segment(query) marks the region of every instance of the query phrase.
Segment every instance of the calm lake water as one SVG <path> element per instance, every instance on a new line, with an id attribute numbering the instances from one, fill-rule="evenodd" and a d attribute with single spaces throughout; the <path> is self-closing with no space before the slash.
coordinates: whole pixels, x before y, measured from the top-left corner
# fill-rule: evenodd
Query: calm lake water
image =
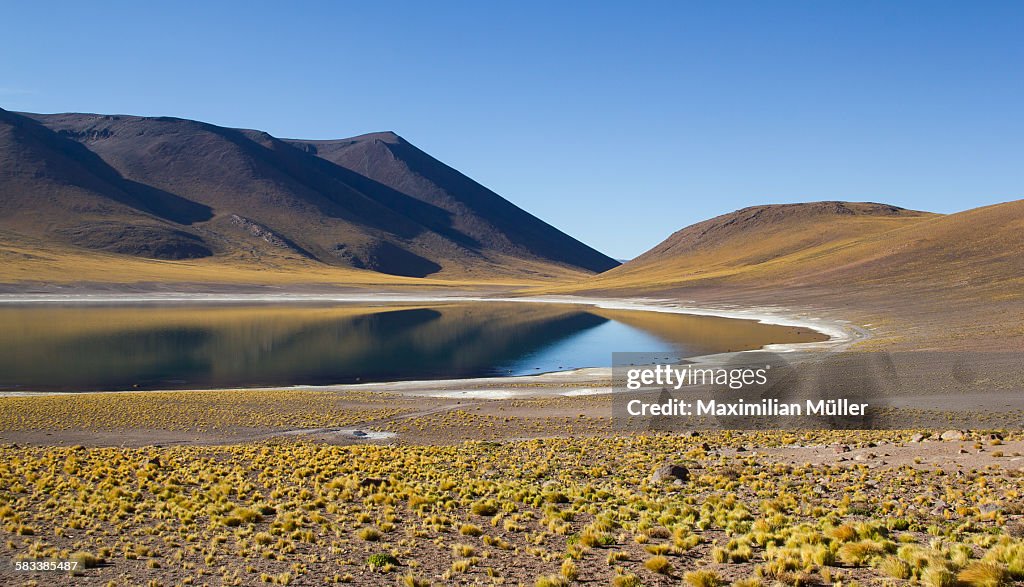
<path id="1" fill-rule="evenodd" d="M 610 366 L 612 352 L 655 352 L 678 358 L 717 352 L 761 348 L 764 344 L 824 340 L 823 336 L 805 329 L 765 325 L 738 320 L 632 311 L 615 311 L 559 304 L 486 302 L 375 307 L 351 305 L 247 306 L 204 305 L 72 306 L 32 305 L 0 307 L 0 390 L 46 390 L 69 391 L 279 386 L 530 374 L 584 367 Z"/>

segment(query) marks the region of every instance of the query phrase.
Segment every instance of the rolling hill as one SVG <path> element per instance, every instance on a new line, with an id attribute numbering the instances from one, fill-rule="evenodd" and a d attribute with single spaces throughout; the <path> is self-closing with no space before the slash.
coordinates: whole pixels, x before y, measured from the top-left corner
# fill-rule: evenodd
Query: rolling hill
<path id="1" fill-rule="evenodd" d="M 839 291 L 879 285 L 900 286 L 914 291 L 1007 287 L 1019 283 L 1024 273 L 1024 199 L 948 215 L 907 210 L 882 203 L 824 202 L 749 207 L 686 227 L 642 255 L 614 269 L 586 281 L 582 288 L 648 290 L 729 286 L 736 289 L 831 287 Z"/>
<path id="2" fill-rule="evenodd" d="M 371 271 L 393 276 L 485 279 L 579 275 L 607 270 L 618 263 L 529 214 L 393 134 L 383 133 L 335 141 L 285 141 L 256 130 L 232 129 L 186 119 L 84 114 L 24 114 L 0 110 L 0 243 L 4 243 L 8 262 L 42 250 L 57 256 L 82 256 L 84 265 L 106 262 L 111 274 L 121 256 L 215 267 L 220 263 L 255 271 L 285 267 Z"/>
<path id="3" fill-rule="evenodd" d="M 818 272 L 834 270 L 837 257 L 857 259 L 858 247 L 874 237 L 916 225 L 940 216 L 882 204 L 843 202 L 816 202 L 803 204 L 765 205 L 745 208 L 681 229 L 647 252 L 598 278 L 590 280 L 591 284 L 641 285 L 649 286 L 720 282 L 736 284 L 761 285 L 810 279 Z"/>
<path id="4" fill-rule="evenodd" d="M 1024 199 L 945 215 L 916 212 L 882 204 L 839 202 L 757 206 L 730 213 L 682 229 L 646 253 L 610 271 L 579 282 L 539 288 L 534 293 L 585 293 L 593 295 L 666 297 L 705 306 L 781 306 L 806 315 L 827 316 L 871 326 L 878 340 L 890 344 L 913 340 L 912 348 L 960 348 L 970 339 L 972 348 L 1024 348 Z"/>
<path id="5" fill-rule="evenodd" d="M 706 307 L 772 307 L 790 314 L 850 321 L 867 328 L 874 336 L 864 348 L 1024 350 L 1024 199 L 945 215 L 912 211 L 882 204 L 839 202 L 757 206 L 726 214 L 682 229 L 646 253 L 610 271 L 577 282 L 534 288 L 535 293 L 660 297 Z"/>

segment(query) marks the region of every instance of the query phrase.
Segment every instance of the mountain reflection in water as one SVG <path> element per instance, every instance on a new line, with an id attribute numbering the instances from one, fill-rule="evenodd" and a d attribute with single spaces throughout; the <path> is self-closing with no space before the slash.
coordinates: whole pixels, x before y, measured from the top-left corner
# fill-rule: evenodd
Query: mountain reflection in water
<path id="1" fill-rule="evenodd" d="M 440 304 L 425 306 L 206 305 L 192 306 L 9 306 L 0 308 L 0 389 L 77 391 L 136 389 L 208 388 L 302 385 L 523 374 L 610 364 L 612 351 L 662 351 L 679 357 L 807 339 L 793 329 L 718 318 L 598 310 L 583 306 L 497 302 Z"/>

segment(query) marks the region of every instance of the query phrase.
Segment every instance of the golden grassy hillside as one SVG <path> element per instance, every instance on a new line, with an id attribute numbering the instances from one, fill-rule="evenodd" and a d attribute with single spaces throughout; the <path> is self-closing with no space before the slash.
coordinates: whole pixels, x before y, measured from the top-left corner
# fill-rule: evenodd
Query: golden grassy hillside
<path id="1" fill-rule="evenodd" d="M 834 202 L 748 208 L 683 229 L 647 253 L 621 266 L 578 284 L 556 288 L 551 291 L 608 290 L 651 291 L 707 286 L 747 288 L 825 286 L 847 291 L 870 286 L 890 286 L 904 291 L 945 292 L 966 288 L 1013 296 L 1024 282 L 1024 201 L 1015 201 L 944 216 L 872 204 Z"/>
<path id="2" fill-rule="evenodd" d="M 0 232 L 0 284 L 68 284 L 84 282 L 119 284 L 148 283 L 191 283 L 237 285 L 274 285 L 319 284 L 360 287 L 424 286 L 437 287 L 464 287 L 472 285 L 534 285 L 556 281 L 579 280 L 590 273 L 548 263 L 519 259 L 507 259 L 505 263 L 483 266 L 449 267 L 427 278 L 415 278 L 329 265 L 295 255 L 281 254 L 264 254 L 255 259 L 239 253 L 199 259 L 173 260 L 150 259 L 88 250 Z"/>

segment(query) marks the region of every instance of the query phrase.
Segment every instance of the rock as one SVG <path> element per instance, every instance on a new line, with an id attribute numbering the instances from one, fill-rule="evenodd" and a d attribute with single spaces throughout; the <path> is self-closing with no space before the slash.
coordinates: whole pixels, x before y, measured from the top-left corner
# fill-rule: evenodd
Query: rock
<path id="1" fill-rule="evenodd" d="M 967 450 L 963 449 L 959 449 L 958 454 L 969 454 Z"/>
<path id="2" fill-rule="evenodd" d="M 843 453 L 850 452 L 851 448 L 847 445 L 837 445 L 833 447 L 833 451 L 837 454 L 841 454 Z"/>
<path id="3" fill-rule="evenodd" d="M 738 446 L 735 452 L 740 453 L 747 452 L 747 450 L 746 448 L 742 446 Z"/>
<path id="4" fill-rule="evenodd" d="M 711 446 L 707 443 L 706 442 L 701 444 L 701 449 L 706 452 L 708 452 L 711 450 Z"/>
<path id="5" fill-rule="evenodd" d="M 919 443 L 923 441 L 926 437 L 924 434 L 920 433 L 916 433 L 911 437 L 910 442 L 915 443 Z"/>
<path id="6" fill-rule="evenodd" d="M 672 464 L 663 466 L 655 470 L 651 478 L 653 482 L 661 482 L 671 480 L 677 480 L 684 483 L 690 479 L 690 472 L 686 467 Z"/>
<path id="7" fill-rule="evenodd" d="M 965 440 L 966 436 L 963 431 L 955 430 L 947 430 L 940 435 L 940 439 L 944 441 L 961 441 Z"/>
<path id="8" fill-rule="evenodd" d="M 367 433 L 361 430 L 354 430 L 351 434 L 356 437 L 363 437 L 367 436 Z"/>

